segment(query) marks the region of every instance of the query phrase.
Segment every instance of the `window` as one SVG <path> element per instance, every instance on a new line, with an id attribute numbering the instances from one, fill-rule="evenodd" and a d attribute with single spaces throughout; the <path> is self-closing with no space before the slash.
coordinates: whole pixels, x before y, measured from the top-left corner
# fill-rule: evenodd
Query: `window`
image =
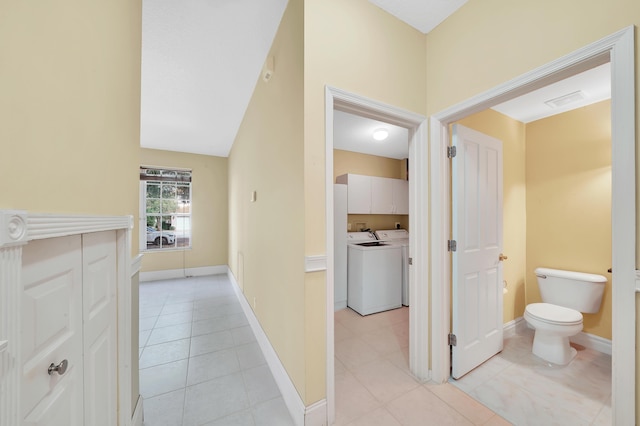
<path id="1" fill-rule="evenodd" d="M 176 170 L 147 167 L 140 167 L 141 232 L 140 245 L 141 250 L 155 250 L 191 248 L 191 211 L 191 170 Z"/>

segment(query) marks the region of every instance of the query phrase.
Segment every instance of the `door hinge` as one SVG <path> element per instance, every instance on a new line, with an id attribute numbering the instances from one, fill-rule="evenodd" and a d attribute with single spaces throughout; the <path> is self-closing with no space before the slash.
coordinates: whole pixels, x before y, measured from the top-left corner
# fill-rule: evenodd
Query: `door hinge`
<path id="1" fill-rule="evenodd" d="M 457 249 L 457 244 L 456 240 L 448 240 L 447 246 L 448 250 L 448 251 L 455 252 Z"/>
<path id="2" fill-rule="evenodd" d="M 408 264 L 411 265 L 413 264 L 413 261 L 411 257 L 409 257 L 408 260 Z"/>
<path id="3" fill-rule="evenodd" d="M 455 334 L 450 333 L 449 335 L 448 333 L 448 344 L 451 346 L 456 346 L 457 344 L 457 338 Z"/>
<path id="4" fill-rule="evenodd" d="M 447 149 L 447 157 L 450 158 L 454 158 L 457 154 L 457 147 L 455 146 L 448 146 Z"/>

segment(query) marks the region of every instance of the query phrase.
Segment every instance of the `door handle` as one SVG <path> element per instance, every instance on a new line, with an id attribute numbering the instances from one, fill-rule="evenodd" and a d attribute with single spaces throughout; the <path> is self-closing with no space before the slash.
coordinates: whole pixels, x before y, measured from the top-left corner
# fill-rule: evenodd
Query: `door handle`
<path id="1" fill-rule="evenodd" d="M 51 375 L 55 372 L 56 372 L 60 375 L 62 375 L 66 373 L 68 367 L 68 363 L 67 359 L 62 360 L 58 365 L 53 364 L 52 362 L 48 368 L 48 374 Z"/>
<path id="2" fill-rule="evenodd" d="M 500 253 L 499 257 L 499 261 L 503 261 L 508 259 L 508 256 L 504 255 L 505 254 Z"/>

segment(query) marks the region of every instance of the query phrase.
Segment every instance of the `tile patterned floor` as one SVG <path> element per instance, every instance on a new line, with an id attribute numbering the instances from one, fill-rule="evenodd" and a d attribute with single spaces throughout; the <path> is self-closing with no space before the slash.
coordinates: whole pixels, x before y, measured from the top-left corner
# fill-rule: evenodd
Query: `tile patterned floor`
<path id="1" fill-rule="evenodd" d="M 530 354 L 532 331 L 528 330 L 505 340 L 505 350 L 459 380 L 440 385 L 418 382 L 411 376 L 408 366 L 408 307 L 362 317 L 348 308 L 335 313 L 335 352 L 336 426 L 456 425 L 611 425 L 611 357 L 580 347 L 577 358 L 565 368 L 550 365 Z M 283 400 L 235 295 L 232 285 L 225 275 L 140 283 L 140 388 L 144 398 L 145 426 L 242 425 L 288 426 L 293 424 Z"/>
<path id="2" fill-rule="evenodd" d="M 510 425 L 504 419 L 451 384 L 420 383 L 411 376 L 408 364 L 409 335 L 408 337 L 408 307 L 363 317 L 348 308 L 335 312 L 335 347 L 336 425 L 360 426 L 439 425 Z"/>
<path id="3" fill-rule="evenodd" d="M 503 352 L 495 356 L 457 381 L 452 379 L 450 382 L 514 424 L 523 425 L 611 425 L 611 356 L 575 345 L 578 352 L 576 357 L 568 366 L 558 366 L 546 362 L 531 353 L 534 330 L 526 329 L 520 333 L 505 340 Z"/>
<path id="4" fill-rule="evenodd" d="M 144 399 L 144 426 L 236 425 L 243 426 L 287 426 L 293 424 L 283 400 L 230 283 L 225 275 L 140 283 L 140 391 Z"/>

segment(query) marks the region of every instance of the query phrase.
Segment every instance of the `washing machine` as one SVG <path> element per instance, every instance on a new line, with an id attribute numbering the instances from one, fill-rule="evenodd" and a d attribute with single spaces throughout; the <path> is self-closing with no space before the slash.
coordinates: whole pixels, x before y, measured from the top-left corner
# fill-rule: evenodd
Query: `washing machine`
<path id="1" fill-rule="evenodd" d="M 409 234 L 407 230 L 403 229 L 392 229 L 390 230 L 379 230 L 375 232 L 375 234 L 378 240 L 394 245 L 400 246 L 402 255 L 402 305 L 409 306 Z"/>
<path id="2" fill-rule="evenodd" d="M 379 241 L 372 232 L 349 232 L 347 236 L 348 250 L 347 267 L 348 271 L 347 284 L 347 305 L 352 309 L 362 315 L 367 315 L 401 307 L 402 303 L 402 259 L 401 246 Z"/>

